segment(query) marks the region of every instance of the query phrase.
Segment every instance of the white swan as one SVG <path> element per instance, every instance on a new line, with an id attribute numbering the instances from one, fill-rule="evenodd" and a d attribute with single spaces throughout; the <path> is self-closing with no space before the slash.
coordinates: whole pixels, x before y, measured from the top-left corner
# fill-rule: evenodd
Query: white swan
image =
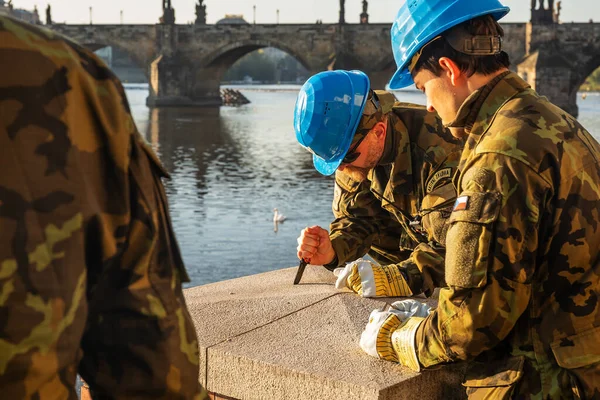
<path id="1" fill-rule="evenodd" d="M 282 222 L 286 220 L 286 216 L 279 214 L 278 209 L 276 208 L 273 209 L 274 213 L 273 220 L 275 222 Z"/>

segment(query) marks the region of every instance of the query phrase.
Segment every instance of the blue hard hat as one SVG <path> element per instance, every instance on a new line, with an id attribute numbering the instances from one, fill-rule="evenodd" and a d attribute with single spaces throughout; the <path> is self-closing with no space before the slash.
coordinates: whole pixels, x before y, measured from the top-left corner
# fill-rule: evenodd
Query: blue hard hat
<path id="1" fill-rule="evenodd" d="M 370 82 L 366 74 L 360 71 L 349 71 L 338 70 L 322 72 L 317 74 L 308 79 L 301 89 L 296 102 L 294 116 L 294 127 L 297 139 L 299 143 L 313 153 L 313 163 L 317 171 L 324 175 L 331 175 L 338 168 L 349 149 L 363 112 L 370 88 Z"/>
<path id="2" fill-rule="evenodd" d="M 389 83 L 390 89 L 400 89 L 414 83 L 408 68 L 413 56 L 427 43 L 445 31 L 465 21 L 484 15 L 491 14 L 495 20 L 499 20 L 509 12 L 510 8 L 502 5 L 498 0 L 406 0 L 399 11 L 391 29 L 391 38 L 393 54 L 398 68 L 396 72 Z"/>

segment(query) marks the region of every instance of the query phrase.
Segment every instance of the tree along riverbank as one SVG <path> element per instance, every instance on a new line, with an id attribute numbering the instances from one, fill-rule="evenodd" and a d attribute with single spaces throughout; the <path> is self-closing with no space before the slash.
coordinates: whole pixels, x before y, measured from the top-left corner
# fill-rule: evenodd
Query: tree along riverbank
<path id="1" fill-rule="evenodd" d="M 591 74 L 581 86 L 579 90 L 583 92 L 596 92 L 600 91 L 600 68 L 598 68 Z"/>

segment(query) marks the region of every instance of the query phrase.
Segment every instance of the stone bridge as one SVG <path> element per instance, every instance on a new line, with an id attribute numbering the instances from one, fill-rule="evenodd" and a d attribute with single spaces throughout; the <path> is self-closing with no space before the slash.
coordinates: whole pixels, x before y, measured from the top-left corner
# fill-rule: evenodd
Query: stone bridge
<path id="1" fill-rule="evenodd" d="M 295 24 L 195 25 L 156 24 L 152 25 L 51 25 L 52 29 L 72 38 L 93 51 L 106 46 L 114 46 L 125 50 L 138 65 L 147 72 L 150 84 L 148 106 L 196 106 L 220 104 L 220 81 L 225 72 L 242 56 L 259 48 L 274 47 L 293 55 L 311 74 L 332 68 L 361 69 L 369 75 L 373 87 L 383 88 L 393 73 L 394 63 L 390 45 L 390 24 Z M 600 64 L 600 24 L 590 23 L 554 24 L 508 23 L 502 25 L 505 31 L 504 47 L 511 57 L 513 67 L 538 91 L 566 110 L 577 115 L 576 94 L 579 87 Z"/>

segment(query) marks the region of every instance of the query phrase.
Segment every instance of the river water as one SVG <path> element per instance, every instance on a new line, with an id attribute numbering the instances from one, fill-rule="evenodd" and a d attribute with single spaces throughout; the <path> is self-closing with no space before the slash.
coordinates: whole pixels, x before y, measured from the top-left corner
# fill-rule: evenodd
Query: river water
<path id="1" fill-rule="evenodd" d="M 297 265 L 296 250 L 298 233 L 306 226 L 319 225 L 326 228 L 333 217 L 331 206 L 334 178 L 319 175 L 313 168 L 311 155 L 296 142 L 292 124 L 294 106 L 299 86 L 267 86 L 237 87 L 252 103 L 241 107 L 223 107 L 219 109 L 198 109 L 176 108 L 150 110 L 145 105 L 148 88 L 128 86 L 127 93 L 138 128 L 155 149 L 172 178 L 166 185 L 174 227 L 191 280 L 189 287 Z M 579 95 L 580 122 L 600 139 L 600 93 L 590 93 L 584 101 Z M 426 99 L 419 91 L 402 91 L 395 94 L 403 101 L 424 104 Z M 276 226 L 273 222 L 274 207 L 288 218 Z"/>

